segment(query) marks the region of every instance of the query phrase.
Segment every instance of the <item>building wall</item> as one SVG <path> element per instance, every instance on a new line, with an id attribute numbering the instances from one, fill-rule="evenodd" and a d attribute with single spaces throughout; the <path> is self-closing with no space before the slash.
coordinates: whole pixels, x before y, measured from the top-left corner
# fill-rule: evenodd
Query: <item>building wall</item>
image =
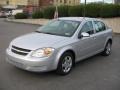
<path id="1" fill-rule="evenodd" d="M 9 0 L 9 4 L 12 5 L 16 6 L 17 5 L 27 5 L 28 1 L 29 0 Z"/>
<path id="2" fill-rule="evenodd" d="M 40 7 L 44 7 L 52 5 L 59 5 L 57 6 L 62 5 L 76 5 L 80 4 L 80 0 L 39 0 L 39 5 Z"/>
<path id="3" fill-rule="evenodd" d="M 40 7 L 44 7 L 48 6 L 53 5 L 53 0 L 39 0 L 39 5 Z"/>
<path id="4" fill-rule="evenodd" d="M 0 0 L 0 5 L 15 5 L 13 6 L 20 5 L 27 5 L 28 1 L 29 0 Z M 34 1 L 35 0 L 33 0 L 33 1 Z"/>
<path id="5" fill-rule="evenodd" d="M 7 4 L 7 0 L 0 0 L 0 5 L 6 5 Z"/>
<path id="6" fill-rule="evenodd" d="M 18 5 L 25 5 L 23 6 L 30 5 L 39 5 L 39 0 L 0 0 L 0 5 L 8 5 L 6 4 L 17 6 Z M 7 2 L 8 2 L 9 3 L 7 3 Z"/>
<path id="7" fill-rule="evenodd" d="M 80 0 L 54 0 L 54 5 L 76 5 L 80 4 Z"/>
<path id="8" fill-rule="evenodd" d="M 9 5 L 17 6 L 18 5 L 27 6 L 28 5 L 37 6 L 44 7 L 52 5 L 76 5 L 80 4 L 80 0 L 0 0 L 0 4 L 3 5 L 7 5 L 7 1 L 9 1 Z"/>
<path id="9" fill-rule="evenodd" d="M 39 0 L 28 0 L 27 3 L 28 1 L 28 5 L 39 6 Z"/>
<path id="10" fill-rule="evenodd" d="M 120 3 L 120 0 L 115 0 L 115 3 Z"/>

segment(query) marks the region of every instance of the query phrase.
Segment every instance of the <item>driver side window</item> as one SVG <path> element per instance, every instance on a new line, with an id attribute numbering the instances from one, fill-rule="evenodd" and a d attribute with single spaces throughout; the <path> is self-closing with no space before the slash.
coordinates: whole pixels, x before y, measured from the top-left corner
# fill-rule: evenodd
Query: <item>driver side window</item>
<path id="1" fill-rule="evenodd" d="M 89 21 L 87 22 L 82 26 L 81 33 L 84 32 L 85 32 L 91 35 L 95 33 L 94 32 L 92 21 Z"/>

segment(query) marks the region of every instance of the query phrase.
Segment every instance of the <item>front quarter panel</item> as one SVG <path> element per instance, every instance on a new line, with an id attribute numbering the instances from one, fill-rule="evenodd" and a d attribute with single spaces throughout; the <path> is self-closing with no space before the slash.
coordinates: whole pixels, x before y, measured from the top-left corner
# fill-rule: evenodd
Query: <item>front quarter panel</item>
<path id="1" fill-rule="evenodd" d="M 63 46 L 59 48 L 54 52 L 55 54 L 54 69 L 55 68 L 56 69 L 58 65 L 60 58 L 66 51 L 71 50 L 75 53 L 75 50 L 72 44 L 68 44 L 70 45 Z"/>

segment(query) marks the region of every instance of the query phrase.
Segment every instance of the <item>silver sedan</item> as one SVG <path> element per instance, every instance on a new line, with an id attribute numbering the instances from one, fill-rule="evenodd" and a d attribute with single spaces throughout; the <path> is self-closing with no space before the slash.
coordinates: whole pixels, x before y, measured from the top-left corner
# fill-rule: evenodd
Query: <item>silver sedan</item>
<path id="1" fill-rule="evenodd" d="M 76 62 L 77 62 L 84 59 L 94 55 L 98 53 L 102 53 L 102 55 L 106 56 L 110 55 L 111 51 L 112 39 L 112 29 L 111 29 L 102 21 L 94 18 L 74 17 L 62 17 L 64 18 L 59 18 L 51 21 L 47 24 L 39 28 L 38 29 L 37 31 L 18 37 L 12 41 L 6 51 L 6 60 L 17 67 L 28 71 L 37 72 L 44 72 L 54 70 L 59 74 L 64 75 L 69 74 L 72 69 Z"/>

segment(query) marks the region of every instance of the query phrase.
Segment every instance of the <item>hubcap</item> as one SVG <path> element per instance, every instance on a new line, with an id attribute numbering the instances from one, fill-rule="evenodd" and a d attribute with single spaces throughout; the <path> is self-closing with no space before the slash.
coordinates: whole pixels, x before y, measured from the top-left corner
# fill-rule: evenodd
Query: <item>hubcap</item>
<path id="1" fill-rule="evenodd" d="M 66 56 L 63 61 L 62 66 L 63 71 L 66 73 L 70 71 L 72 66 L 72 60 L 71 56 Z"/>
<path id="2" fill-rule="evenodd" d="M 106 48 L 106 53 L 109 54 L 110 54 L 111 50 L 111 44 L 109 42 Z"/>

